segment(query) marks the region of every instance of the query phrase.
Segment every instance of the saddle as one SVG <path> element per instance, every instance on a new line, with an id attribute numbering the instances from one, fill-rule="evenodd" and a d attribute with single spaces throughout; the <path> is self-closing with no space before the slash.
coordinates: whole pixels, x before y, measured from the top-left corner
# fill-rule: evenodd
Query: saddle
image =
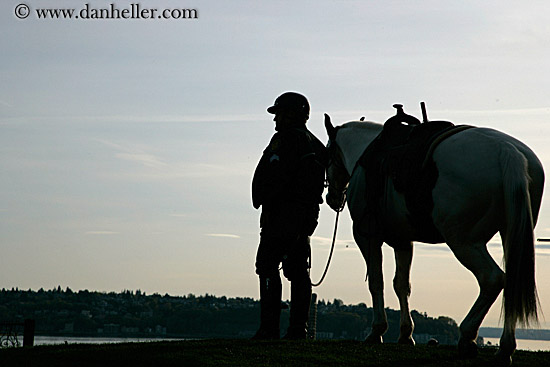
<path id="1" fill-rule="evenodd" d="M 393 105 L 397 110 L 396 115 L 387 120 L 382 131 L 373 142 L 367 148 L 357 163 L 363 167 L 366 173 L 367 193 L 367 208 L 366 219 L 368 223 L 374 223 L 375 233 L 368 233 L 380 235 L 384 225 L 380 221 L 387 180 L 391 179 L 396 191 L 404 195 L 408 212 L 408 220 L 415 233 L 415 240 L 432 243 L 443 242 L 443 238 L 433 223 L 431 216 L 433 207 L 432 192 L 438 178 L 437 168 L 432 158 L 433 151 L 440 142 L 452 135 L 471 127 L 463 125 L 457 126 L 447 121 L 430 121 L 424 116 L 425 122 L 421 122 L 413 116 L 405 114 L 401 105 Z"/>

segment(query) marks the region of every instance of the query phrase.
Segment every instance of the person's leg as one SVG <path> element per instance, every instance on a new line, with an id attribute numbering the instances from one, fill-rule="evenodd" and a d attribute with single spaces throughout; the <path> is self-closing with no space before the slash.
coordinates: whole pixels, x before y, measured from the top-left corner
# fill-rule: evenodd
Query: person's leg
<path id="1" fill-rule="evenodd" d="M 291 301 L 289 327 L 285 336 L 286 339 L 306 339 L 307 335 L 307 328 L 312 290 L 311 281 L 309 274 L 309 266 L 310 248 L 309 237 L 303 235 L 293 245 L 287 259 L 283 260 L 283 268 L 285 276 L 291 281 Z"/>
<path id="2" fill-rule="evenodd" d="M 256 259 L 256 272 L 259 276 L 260 286 L 260 317 L 261 321 L 260 328 L 252 339 L 278 339 L 280 336 L 279 322 L 280 323 L 281 298 L 282 288 L 278 266 L 279 268 L 280 258 L 277 250 L 277 244 L 275 239 L 264 235 L 261 238 Z"/>

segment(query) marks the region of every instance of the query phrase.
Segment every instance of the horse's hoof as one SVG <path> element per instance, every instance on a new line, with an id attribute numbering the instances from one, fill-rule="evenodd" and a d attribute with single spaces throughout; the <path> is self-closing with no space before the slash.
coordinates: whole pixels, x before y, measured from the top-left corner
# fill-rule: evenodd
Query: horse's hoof
<path id="1" fill-rule="evenodd" d="M 413 338 L 411 337 L 406 337 L 404 338 L 399 338 L 398 340 L 398 344 L 405 345 L 409 345 L 414 346 L 415 344 L 415 342 Z"/>
<path id="2" fill-rule="evenodd" d="M 459 341 L 458 346 L 458 352 L 460 357 L 463 358 L 469 359 L 474 358 L 477 356 L 478 352 L 477 344 L 473 341 Z"/>
<path id="3" fill-rule="evenodd" d="M 499 367 L 508 367 L 512 365 L 512 357 L 507 354 L 503 352 L 499 349 L 495 354 L 492 360 L 492 366 Z"/>
<path id="4" fill-rule="evenodd" d="M 368 344 L 375 345 L 382 344 L 383 342 L 382 336 L 376 335 L 372 335 L 372 334 L 366 337 L 365 342 Z"/>

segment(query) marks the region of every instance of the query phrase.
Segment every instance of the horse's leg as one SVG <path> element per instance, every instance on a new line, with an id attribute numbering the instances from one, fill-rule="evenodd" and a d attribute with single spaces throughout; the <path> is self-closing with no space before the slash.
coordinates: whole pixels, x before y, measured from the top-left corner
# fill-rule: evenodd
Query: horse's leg
<path id="1" fill-rule="evenodd" d="M 477 356 L 477 347 L 475 341 L 478 335 L 479 328 L 485 316 L 503 288 L 504 284 L 504 274 L 487 251 L 486 244 L 481 241 L 470 246 L 449 244 L 457 259 L 468 269 L 473 273 L 476 278 L 480 288 L 479 296 L 460 326 L 459 352 L 463 357 L 471 358 Z"/>
<path id="2" fill-rule="evenodd" d="M 382 343 L 382 335 L 387 331 L 388 325 L 384 304 L 384 287 L 382 261 L 382 250 L 381 245 L 370 240 L 370 258 L 367 266 L 368 268 L 368 282 L 369 290 L 371 294 L 373 303 L 373 314 L 372 329 L 366 340 L 369 343 L 377 344 Z"/>
<path id="3" fill-rule="evenodd" d="M 499 348 L 495 356 L 494 364 L 498 366 L 507 366 L 511 365 L 512 361 L 511 355 L 515 351 L 516 347 L 515 330 L 515 323 L 511 323 L 509 320 L 504 322 L 503 334 L 501 335 L 500 344 Z"/>
<path id="4" fill-rule="evenodd" d="M 398 341 L 399 344 L 405 344 L 414 345 L 415 343 L 412 336 L 414 325 L 409 308 L 409 298 L 411 291 L 410 278 L 410 274 L 413 252 L 413 245 L 411 241 L 395 247 L 395 253 L 396 267 L 395 276 L 393 282 L 393 286 L 400 303 L 400 333 Z"/>
<path id="5" fill-rule="evenodd" d="M 388 326 L 387 317 L 384 306 L 384 290 L 382 262 L 382 240 L 367 238 L 358 231 L 354 225 L 354 238 L 360 249 L 366 262 L 367 268 L 368 286 L 372 297 L 373 305 L 373 314 L 372 329 L 370 333 L 366 338 L 366 342 L 374 344 L 378 344 L 382 343 L 382 336 L 387 330 Z"/>

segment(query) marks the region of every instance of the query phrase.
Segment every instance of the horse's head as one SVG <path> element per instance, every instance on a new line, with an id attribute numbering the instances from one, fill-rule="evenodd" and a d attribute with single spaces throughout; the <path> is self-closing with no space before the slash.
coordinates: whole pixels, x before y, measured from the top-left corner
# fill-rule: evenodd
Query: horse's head
<path id="1" fill-rule="evenodd" d="M 345 204 L 346 194 L 346 190 L 349 182 L 350 176 L 344 164 L 344 156 L 336 141 L 336 136 L 339 128 L 333 126 L 330 117 L 325 113 L 325 126 L 329 139 L 327 147 L 329 158 L 327 169 L 328 192 L 326 198 L 327 203 L 334 211 L 341 211 Z"/>

